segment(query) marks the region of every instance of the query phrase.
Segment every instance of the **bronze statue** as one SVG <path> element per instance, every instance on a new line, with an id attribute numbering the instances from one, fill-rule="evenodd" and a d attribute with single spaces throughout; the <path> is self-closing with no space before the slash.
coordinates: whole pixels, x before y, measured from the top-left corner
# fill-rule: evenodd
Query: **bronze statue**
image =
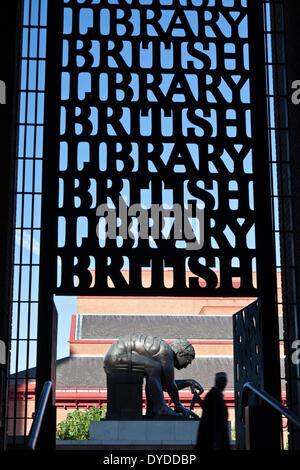
<path id="1" fill-rule="evenodd" d="M 122 372 L 142 372 L 146 378 L 147 417 L 162 416 L 182 416 L 187 417 L 194 414 L 180 403 L 179 398 L 178 390 L 185 388 L 190 386 L 193 392 L 197 388 L 201 394 L 204 391 L 201 385 L 193 379 L 179 380 L 174 380 L 174 367 L 179 370 L 187 367 L 195 357 L 195 352 L 193 347 L 186 339 L 178 339 L 173 341 L 170 345 L 165 341 L 155 336 L 139 334 L 134 334 L 121 337 L 110 347 L 105 356 L 104 361 L 104 369 L 107 374 Z M 174 403 L 175 411 L 168 407 L 164 399 L 163 391 L 167 392 Z"/>

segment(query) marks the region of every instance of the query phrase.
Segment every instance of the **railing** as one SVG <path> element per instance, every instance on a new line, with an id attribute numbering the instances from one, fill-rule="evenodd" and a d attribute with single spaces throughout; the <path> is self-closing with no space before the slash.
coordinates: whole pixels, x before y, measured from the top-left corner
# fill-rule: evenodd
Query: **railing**
<path id="1" fill-rule="evenodd" d="M 246 382 L 243 386 L 242 390 L 241 401 L 243 409 L 246 407 L 249 391 L 253 392 L 274 409 L 284 416 L 290 421 L 300 428 L 300 417 L 283 405 L 281 403 L 266 392 L 255 386 L 250 382 Z"/>
<path id="2" fill-rule="evenodd" d="M 44 384 L 38 403 L 37 410 L 31 429 L 29 434 L 29 438 L 27 446 L 28 450 L 35 450 L 36 445 L 38 438 L 44 415 L 52 386 L 52 382 L 47 380 Z"/>

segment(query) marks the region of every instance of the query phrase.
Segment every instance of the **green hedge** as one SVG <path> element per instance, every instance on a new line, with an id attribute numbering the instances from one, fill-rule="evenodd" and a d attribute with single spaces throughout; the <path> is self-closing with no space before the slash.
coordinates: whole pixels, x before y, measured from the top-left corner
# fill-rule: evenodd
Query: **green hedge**
<path id="1" fill-rule="evenodd" d="M 105 418 L 106 412 L 106 406 L 102 406 L 101 408 L 94 406 L 84 411 L 75 410 L 72 412 L 68 413 L 67 417 L 64 421 L 60 422 L 57 426 L 56 435 L 57 440 L 89 440 L 89 429 L 90 421 L 98 421 Z"/>

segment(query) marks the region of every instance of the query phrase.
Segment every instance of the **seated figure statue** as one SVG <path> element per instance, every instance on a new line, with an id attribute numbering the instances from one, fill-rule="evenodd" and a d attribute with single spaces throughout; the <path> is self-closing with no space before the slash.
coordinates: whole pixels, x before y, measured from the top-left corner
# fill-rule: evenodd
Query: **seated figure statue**
<path id="1" fill-rule="evenodd" d="M 195 357 L 195 352 L 193 347 L 186 339 L 178 339 L 173 341 L 170 345 L 165 341 L 155 336 L 139 334 L 134 334 L 121 337 L 110 347 L 105 356 L 104 361 L 104 369 L 107 374 L 122 372 L 142 372 L 146 379 L 147 416 L 150 417 L 170 415 L 187 417 L 192 413 L 180 403 L 179 398 L 178 390 L 190 386 L 192 391 L 196 389 L 201 393 L 203 392 L 202 386 L 193 379 L 179 380 L 174 380 L 174 368 L 179 370 L 187 367 Z M 163 391 L 167 392 L 174 404 L 175 411 L 168 407 L 164 399 Z"/>

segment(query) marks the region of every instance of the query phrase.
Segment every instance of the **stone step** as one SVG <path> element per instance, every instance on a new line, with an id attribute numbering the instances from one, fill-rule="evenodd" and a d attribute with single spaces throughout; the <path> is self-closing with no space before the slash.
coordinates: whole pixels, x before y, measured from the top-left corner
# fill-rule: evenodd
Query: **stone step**
<path id="1" fill-rule="evenodd" d="M 188 420 L 137 420 L 124 421 L 120 420 L 102 420 L 90 422 L 90 439 L 87 441 L 57 441 L 57 449 L 60 450 L 84 449 L 97 450 L 161 450 L 195 450 L 200 421 Z M 229 434 L 230 436 L 231 423 L 228 421 Z M 231 442 L 232 449 L 234 449 L 234 442 Z"/>

